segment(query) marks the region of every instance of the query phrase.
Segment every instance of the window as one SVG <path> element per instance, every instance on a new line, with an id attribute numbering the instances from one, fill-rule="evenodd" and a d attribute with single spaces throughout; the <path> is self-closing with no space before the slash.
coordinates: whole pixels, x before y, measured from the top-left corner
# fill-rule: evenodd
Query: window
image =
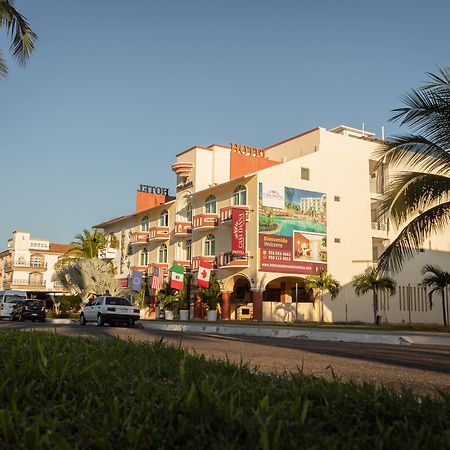
<path id="1" fill-rule="evenodd" d="M 310 180 L 310 172 L 309 168 L 307 168 L 301 167 L 301 179 L 304 180 Z"/>
<path id="2" fill-rule="evenodd" d="M 239 185 L 234 191 L 232 199 L 232 204 L 235 205 L 246 205 L 247 203 L 246 192 L 246 187 L 242 185 Z"/>
<path id="3" fill-rule="evenodd" d="M 334 196 L 334 201 L 336 202 L 340 202 L 340 196 Z"/>
<path id="4" fill-rule="evenodd" d="M 192 255 L 192 242 L 191 240 L 187 240 L 185 245 L 186 253 L 186 260 L 191 261 Z"/>
<path id="5" fill-rule="evenodd" d="M 43 282 L 43 277 L 41 273 L 30 273 L 29 276 L 29 284 L 32 285 L 41 285 Z"/>
<path id="6" fill-rule="evenodd" d="M 167 210 L 163 210 L 160 215 L 159 222 L 159 226 L 163 227 L 167 227 L 168 225 L 168 212 Z"/>
<path id="7" fill-rule="evenodd" d="M 43 266 L 43 257 L 40 255 L 32 255 L 30 259 L 30 263 L 31 267 L 38 268 L 44 267 Z"/>
<path id="8" fill-rule="evenodd" d="M 205 256 L 215 256 L 215 236 L 211 234 L 208 234 L 205 240 Z"/>
<path id="9" fill-rule="evenodd" d="M 341 239 L 339 238 L 335 238 L 334 241 L 336 243 L 340 243 L 341 241 Z"/>
<path id="10" fill-rule="evenodd" d="M 215 214 L 216 212 L 216 199 L 214 195 L 211 195 L 206 199 L 205 204 L 205 212 L 208 214 Z"/>
<path id="11" fill-rule="evenodd" d="M 147 216 L 144 216 L 141 222 L 141 231 L 145 231 L 143 232 L 149 231 L 149 221 Z"/>
<path id="12" fill-rule="evenodd" d="M 188 222 L 192 222 L 193 212 L 192 208 L 192 204 L 189 203 L 187 206 L 187 211 L 186 216 L 187 214 L 187 220 Z"/>
<path id="13" fill-rule="evenodd" d="M 147 266 L 148 264 L 148 250 L 145 248 L 141 251 L 140 256 L 140 266 Z"/>
<path id="14" fill-rule="evenodd" d="M 168 254 L 167 251 L 167 246 L 166 244 L 162 244 L 159 249 L 158 259 L 159 263 L 167 263 Z"/>

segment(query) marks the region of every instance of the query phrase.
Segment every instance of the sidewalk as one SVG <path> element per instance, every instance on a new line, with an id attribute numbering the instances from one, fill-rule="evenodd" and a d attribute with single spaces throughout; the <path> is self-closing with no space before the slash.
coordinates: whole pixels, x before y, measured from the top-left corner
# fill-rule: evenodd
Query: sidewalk
<path id="1" fill-rule="evenodd" d="M 143 328 L 154 330 L 201 333 L 211 334 L 238 335 L 284 338 L 293 338 L 317 340 L 396 345 L 408 345 L 413 344 L 450 346 L 450 334 L 415 331 L 366 330 L 348 329 L 314 329 L 297 325 L 278 325 L 258 323 L 239 324 L 231 322 L 184 321 L 143 320 L 139 322 Z"/>

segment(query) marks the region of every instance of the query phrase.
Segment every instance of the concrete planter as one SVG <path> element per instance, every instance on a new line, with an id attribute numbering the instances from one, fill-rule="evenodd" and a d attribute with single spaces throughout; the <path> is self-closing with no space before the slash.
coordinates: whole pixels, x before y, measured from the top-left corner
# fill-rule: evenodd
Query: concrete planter
<path id="1" fill-rule="evenodd" d="M 208 310 L 207 313 L 207 321 L 217 321 L 217 310 Z"/>
<path id="2" fill-rule="evenodd" d="M 179 316 L 181 321 L 185 321 L 189 320 L 189 310 L 179 310 Z"/>

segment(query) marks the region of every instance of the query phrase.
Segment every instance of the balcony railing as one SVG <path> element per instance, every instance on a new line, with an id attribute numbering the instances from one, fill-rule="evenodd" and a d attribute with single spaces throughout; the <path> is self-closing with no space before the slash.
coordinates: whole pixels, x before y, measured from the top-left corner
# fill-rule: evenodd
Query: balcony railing
<path id="1" fill-rule="evenodd" d="M 176 264 L 185 268 L 185 272 L 187 270 L 190 270 L 191 266 L 191 261 L 189 260 L 174 260 L 174 264 Z"/>
<path id="2" fill-rule="evenodd" d="M 213 265 L 213 268 L 216 268 L 216 257 L 214 256 L 199 256 L 197 257 L 193 257 L 192 262 L 192 269 L 193 271 L 198 270 L 200 261 L 204 261 Z"/>
<path id="3" fill-rule="evenodd" d="M 150 228 L 149 233 L 149 240 L 165 240 L 169 239 L 169 235 L 170 235 L 168 226 L 162 226 L 164 227 L 159 226 L 161 227 L 154 227 Z"/>
<path id="4" fill-rule="evenodd" d="M 168 263 L 153 263 L 148 266 L 148 275 L 151 276 L 152 276 L 154 267 L 158 267 L 164 271 L 164 274 L 167 274 L 169 269 L 169 267 Z"/>
<path id="5" fill-rule="evenodd" d="M 19 268 L 42 270 L 46 270 L 47 268 L 47 263 L 43 262 L 35 262 L 31 261 L 31 262 L 14 261 L 12 262 L 10 261 L 5 263 L 4 270 L 8 271 L 12 270 L 16 268 L 21 269 Z"/>
<path id="6" fill-rule="evenodd" d="M 187 236 L 191 234 L 192 232 L 192 223 L 187 221 L 186 222 L 182 221 L 176 221 L 175 224 L 174 228 L 174 232 L 176 236 Z"/>
<path id="7" fill-rule="evenodd" d="M 385 231 L 389 231 L 389 229 L 388 222 L 371 222 L 371 226 L 373 230 Z"/>
<path id="8" fill-rule="evenodd" d="M 220 222 L 224 224 L 231 223 L 232 217 L 232 210 L 235 209 L 242 209 L 246 211 L 246 221 L 249 221 L 249 207 L 245 205 L 238 205 L 234 206 L 230 206 L 226 207 L 220 209 Z"/>
<path id="9" fill-rule="evenodd" d="M 247 268 L 249 265 L 249 258 L 248 254 L 242 255 L 236 255 L 231 252 L 225 252 L 219 254 L 219 265 L 218 263 L 219 268 Z"/>
<path id="10" fill-rule="evenodd" d="M 142 231 L 138 232 L 133 232 L 131 235 L 131 243 L 134 244 L 144 244 L 148 242 L 148 238 L 149 234 L 147 231 Z"/>
<path id="11" fill-rule="evenodd" d="M 11 288 L 17 287 L 21 288 L 38 289 L 45 289 L 46 285 L 46 281 L 41 281 L 27 280 L 17 279 L 9 282 Z"/>
<path id="12" fill-rule="evenodd" d="M 208 214 L 204 213 L 206 214 L 201 214 L 193 217 L 193 228 L 194 230 L 203 229 L 212 229 L 218 227 L 218 224 L 219 214 L 214 213 L 212 214 Z"/>

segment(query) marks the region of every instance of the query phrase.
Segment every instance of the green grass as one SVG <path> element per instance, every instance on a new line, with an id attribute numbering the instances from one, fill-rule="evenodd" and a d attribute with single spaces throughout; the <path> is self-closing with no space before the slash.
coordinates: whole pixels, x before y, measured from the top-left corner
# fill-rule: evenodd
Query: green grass
<path id="1" fill-rule="evenodd" d="M 439 449 L 450 448 L 450 396 L 443 394 L 438 398 L 418 398 L 409 391 L 396 392 L 386 387 L 377 388 L 368 384 L 343 383 L 337 379 L 329 381 L 300 374 L 277 376 L 259 373 L 243 365 L 236 366 L 223 361 L 207 361 L 203 356 L 189 356 L 182 350 L 159 343 L 139 343 L 112 338 L 99 340 L 68 337 L 38 332 L 6 331 L 0 334 L 0 447 L 14 449 L 144 449 L 148 448 L 227 449 L 339 449 Z"/>

